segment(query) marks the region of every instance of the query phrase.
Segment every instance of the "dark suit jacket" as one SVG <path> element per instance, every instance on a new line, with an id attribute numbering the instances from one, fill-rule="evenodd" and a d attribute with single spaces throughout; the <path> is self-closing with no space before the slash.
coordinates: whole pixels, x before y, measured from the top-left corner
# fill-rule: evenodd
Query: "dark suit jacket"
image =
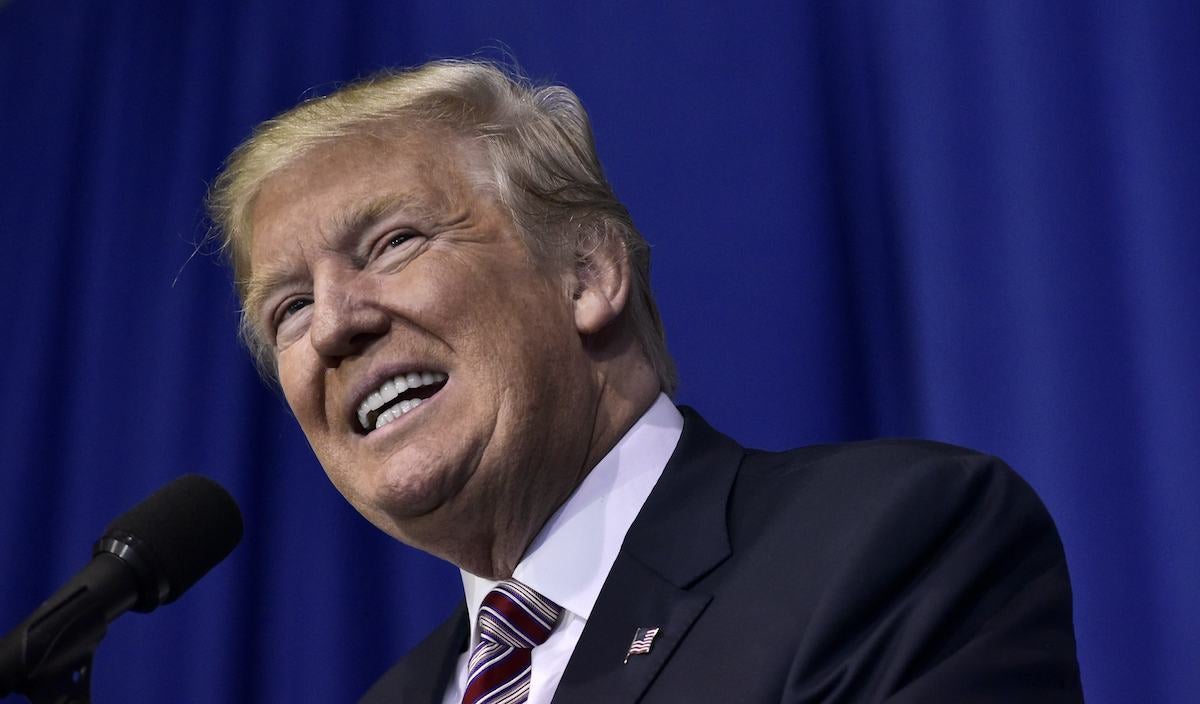
<path id="1" fill-rule="evenodd" d="M 811 447 L 780 454 L 745 450 L 687 409 L 680 444 L 630 530 L 557 689 L 554 703 L 756 702 L 1074 702 L 1082 700 L 1074 640 L 1070 586 L 1063 551 L 1053 523 L 1033 491 L 999 460 L 960 448 L 928 442 L 889 440 Z M 377 682 L 362 703 L 438 703 L 469 636 L 465 606 Z M 623 661 L 637 627 L 661 627 L 649 653 Z"/>

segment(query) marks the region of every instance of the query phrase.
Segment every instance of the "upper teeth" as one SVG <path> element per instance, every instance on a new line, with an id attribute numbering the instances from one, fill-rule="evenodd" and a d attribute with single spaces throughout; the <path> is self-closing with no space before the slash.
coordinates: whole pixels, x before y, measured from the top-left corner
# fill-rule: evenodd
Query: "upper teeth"
<path id="1" fill-rule="evenodd" d="M 358 409 L 357 414 L 361 427 L 366 430 L 378 429 L 417 407 L 422 402 L 420 398 L 402 401 L 378 415 L 373 424 L 370 423 L 369 414 L 408 390 L 445 381 L 447 377 L 443 372 L 414 372 L 397 376 L 384 382 L 380 387 L 368 395 Z"/>

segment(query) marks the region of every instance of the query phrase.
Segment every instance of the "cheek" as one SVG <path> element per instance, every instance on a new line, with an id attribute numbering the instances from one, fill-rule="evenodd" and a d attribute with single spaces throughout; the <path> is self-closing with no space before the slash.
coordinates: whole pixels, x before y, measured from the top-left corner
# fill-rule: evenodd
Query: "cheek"
<path id="1" fill-rule="evenodd" d="M 277 367 L 279 375 L 279 382 L 287 402 L 305 433 L 309 434 L 316 429 L 322 414 L 322 390 L 310 371 L 311 365 L 305 364 L 302 352 L 293 347 L 279 354 Z"/>

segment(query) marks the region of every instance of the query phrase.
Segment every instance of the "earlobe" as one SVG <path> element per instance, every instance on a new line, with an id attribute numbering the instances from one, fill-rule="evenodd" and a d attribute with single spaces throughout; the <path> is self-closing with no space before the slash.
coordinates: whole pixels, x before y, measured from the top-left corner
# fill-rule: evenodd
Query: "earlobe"
<path id="1" fill-rule="evenodd" d="M 580 292 L 574 303 L 576 329 L 582 334 L 589 335 L 597 333 L 618 316 L 619 310 L 613 307 L 609 299 L 594 289 L 588 289 Z"/>
<path id="2" fill-rule="evenodd" d="M 627 303 L 630 279 L 628 258 L 618 237 L 592 248 L 585 254 L 581 253 L 577 260 L 575 273 L 576 279 L 572 294 L 576 327 L 579 333 L 586 335 L 598 333 L 619 317 Z"/>

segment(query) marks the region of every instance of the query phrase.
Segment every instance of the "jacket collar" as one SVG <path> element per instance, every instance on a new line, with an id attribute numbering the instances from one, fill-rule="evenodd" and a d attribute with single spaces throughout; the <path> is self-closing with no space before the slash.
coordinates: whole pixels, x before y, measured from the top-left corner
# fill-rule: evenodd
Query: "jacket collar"
<path id="1" fill-rule="evenodd" d="M 622 548 L 560 682 L 553 701 L 575 704 L 636 702 L 707 605 L 711 596 L 688 588 L 730 556 L 730 546 L 726 521 L 726 505 L 745 450 L 713 429 L 691 409 L 681 408 L 685 421 L 683 435 L 662 476 L 627 535 Z M 648 653 L 625 657 L 638 628 L 659 628 Z"/>
<path id="2" fill-rule="evenodd" d="M 730 549 L 726 520 L 727 503 L 744 451 L 740 445 L 712 428 L 692 408 L 680 407 L 684 420 L 683 434 L 660 480 L 627 534 L 622 549 L 677 587 L 684 588 L 714 568 L 728 556 Z"/>
<path id="3" fill-rule="evenodd" d="M 448 619 L 375 683 L 369 691 L 359 700 L 359 704 L 383 704 L 440 702 L 447 684 L 454 672 L 459 654 L 465 650 L 470 633 L 466 605 L 461 603 Z"/>
<path id="4" fill-rule="evenodd" d="M 660 479 L 630 529 L 552 700 L 574 704 L 618 704 L 637 701 L 712 597 L 687 588 L 722 562 L 731 554 L 726 521 L 726 505 L 744 452 L 738 444 L 714 430 L 690 408 L 681 407 L 684 418 L 683 434 Z M 394 702 L 439 702 L 469 639 L 470 628 L 465 603 L 431 635 L 375 684 L 359 704 Z M 659 627 L 648 653 L 625 658 L 637 628 Z"/>

